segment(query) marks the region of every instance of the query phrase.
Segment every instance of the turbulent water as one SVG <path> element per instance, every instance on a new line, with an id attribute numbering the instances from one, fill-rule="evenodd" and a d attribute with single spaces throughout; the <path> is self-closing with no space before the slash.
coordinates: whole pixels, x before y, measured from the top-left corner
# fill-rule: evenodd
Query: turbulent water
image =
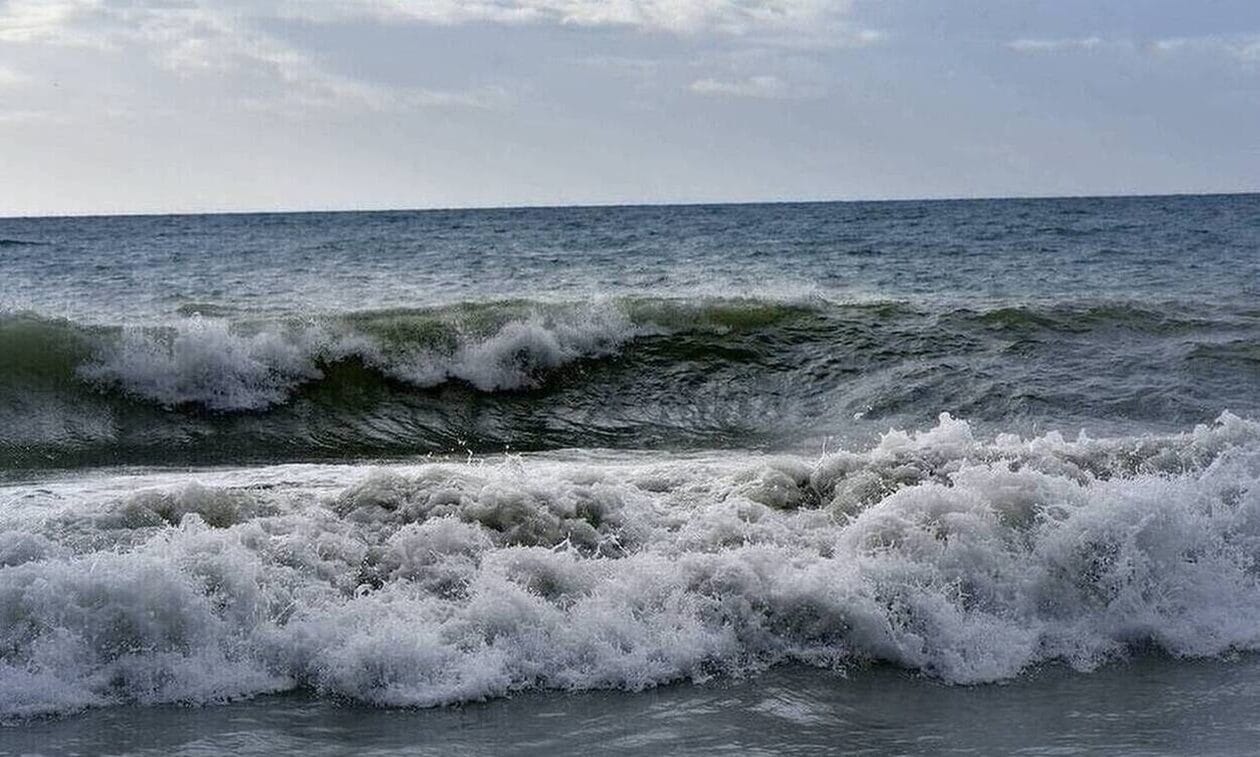
<path id="1" fill-rule="evenodd" d="M 885 664 L 952 685 L 1016 680 L 1047 664 L 1087 671 L 1136 656 L 1213 657 L 1260 650 L 1260 196 L 0 220 L 0 718 L 13 722 L 113 705 L 216 702 L 283 692 L 375 705 L 450 705 L 531 690 L 645 689 L 672 682 L 753 681 L 786 663 L 850 672 Z"/>

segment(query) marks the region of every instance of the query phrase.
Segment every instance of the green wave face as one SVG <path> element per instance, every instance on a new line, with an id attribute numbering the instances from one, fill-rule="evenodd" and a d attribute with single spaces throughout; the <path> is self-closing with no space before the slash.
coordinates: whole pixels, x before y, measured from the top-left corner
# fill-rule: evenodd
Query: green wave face
<path id="1" fill-rule="evenodd" d="M 929 307 L 889 301 L 848 303 L 808 300 L 618 298 L 586 302 L 498 301 L 269 320 L 235 317 L 203 304 L 189 305 L 180 321 L 154 326 L 96 326 L 23 314 L 0 315 L 0 464 L 7 468 L 88 463 L 199 462 L 244 455 L 264 460 L 590 446 L 771 446 L 897 422 L 920 423 L 945 409 L 983 423 L 1098 423 L 1157 420 L 1173 425 L 1210 418 L 1225 397 L 1234 411 L 1249 412 L 1260 397 L 1253 359 L 1260 318 L 1256 313 L 1112 302 Z"/>

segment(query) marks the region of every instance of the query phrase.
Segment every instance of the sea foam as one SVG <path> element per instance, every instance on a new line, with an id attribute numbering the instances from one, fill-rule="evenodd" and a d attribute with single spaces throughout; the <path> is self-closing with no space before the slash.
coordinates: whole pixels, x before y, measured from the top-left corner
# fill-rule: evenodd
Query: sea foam
<path id="1" fill-rule="evenodd" d="M 117 339 L 100 342 L 92 359 L 77 368 L 78 376 L 105 388 L 116 388 L 131 396 L 167 406 L 198 405 L 214 411 L 260 411 L 286 402 L 298 386 L 324 377 L 324 366 L 354 358 L 392 378 L 422 388 L 459 380 L 483 391 L 514 390 L 536 386 L 548 371 L 581 359 L 608 355 L 645 330 L 632 323 L 624 312 L 608 303 L 554 312 L 530 309 L 489 328 L 472 328 L 446 313 L 435 315 L 430 330 L 443 332 L 433 338 L 396 343 L 342 321 L 313 319 L 304 322 L 245 324 L 195 315 L 163 327 L 125 328 Z"/>
<path id="2" fill-rule="evenodd" d="M 301 687 L 381 705 L 439 705 L 498 696 L 527 688 L 636 688 L 750 672 L 787 660 L 838 668 L 880 660 L 960 685 L 999 681 L 1046 662 L 1088 669 L 1147 649 L 1192 658 L 1260 648 L 1260 425 L 1227 414 L 1186 434 L 1105 439 L 978 437 L 967 423 L 946 416 L 926 432 L 890 432 L 868 449 L 834 452 L 817 459 L 732 453 L 689 456 L 542 456 L 384 467 L 300 466 L 184 474 L 72 478 L 0 490 L 0 714 L 20 717 L 122 702 L 209 702 Z"/>

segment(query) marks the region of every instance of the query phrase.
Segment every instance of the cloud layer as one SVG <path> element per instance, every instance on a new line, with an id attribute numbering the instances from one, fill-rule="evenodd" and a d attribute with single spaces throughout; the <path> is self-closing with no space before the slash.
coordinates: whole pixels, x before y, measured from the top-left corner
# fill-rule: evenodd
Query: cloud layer
<path id="1" fill-rule="evenodd" d="M 1083 0 L 1038 7 L 998 0 L 930 4 L 915 0 L 127 0 L 0 0 L 0 166 L 0 213 L 29 210 L 388 206 L 1003 194 L 1066 194 L 1254 187 L 1260 160 L 1249 125 L 1260 120 L 1260 6 L 1232 0 L 1191 10 L 1172 0 L 1119 0 L 1106 6 Z"/>
<path id="2" fill-rule="evenodd" d="M 470 24 L 474 23 L 568 25 L 591 27 L 619 27 L 684 34 L 714 33 L 740 35 L 774 31 L 801 32 L 832 23 L 850 7 L 847 0 L 472 0 L 401 0 L 393 3 L 353 2 L 326 4 L 288 3 L 282 12 L 295 17 L 324 19 L 341 14 L 444 25 Z"/>

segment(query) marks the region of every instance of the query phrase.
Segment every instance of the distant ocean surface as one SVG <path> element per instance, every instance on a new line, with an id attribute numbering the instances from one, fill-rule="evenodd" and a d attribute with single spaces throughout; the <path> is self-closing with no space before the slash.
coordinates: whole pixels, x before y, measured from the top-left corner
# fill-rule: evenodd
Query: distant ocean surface
<path id="1" fill-rule="evenodd" d="M 1260 195 L 25 219 L 0 220 L 0 753 L 333 753 L 356 746 L 378 754 L 475 752 L 780 753 L 792 751 L 1246 753 L 1254 749 L 1260 696 L 1260 335 Z"/>

